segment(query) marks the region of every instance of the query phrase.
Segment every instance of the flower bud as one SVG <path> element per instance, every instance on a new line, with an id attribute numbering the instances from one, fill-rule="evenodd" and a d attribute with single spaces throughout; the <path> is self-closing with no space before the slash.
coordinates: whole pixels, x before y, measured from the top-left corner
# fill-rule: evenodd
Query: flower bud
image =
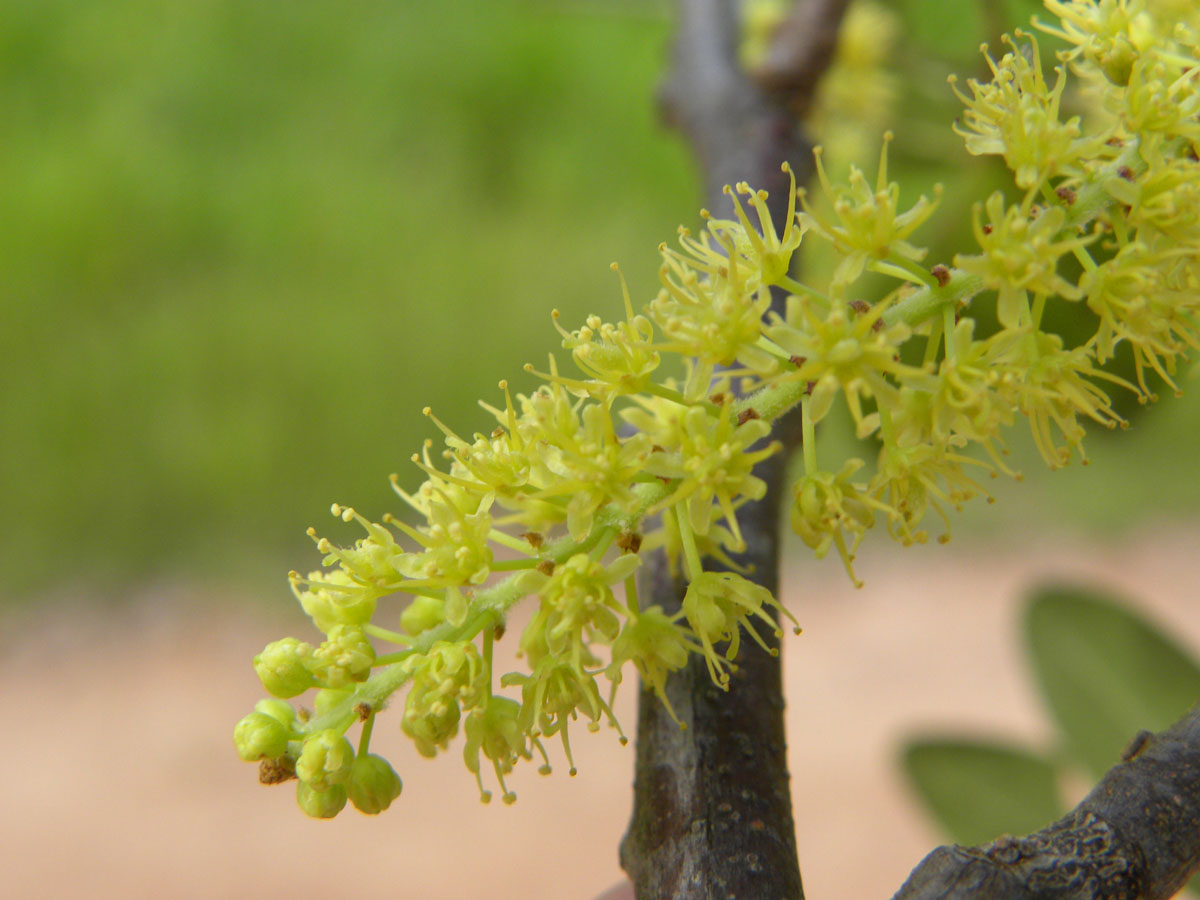
<path id="1" fill-rule="evenodd" d="M 443 608 L 445 602 L 439 598 L 423 596 L 416 596 L 402 614 L 400 618 L 401 626 L 408 634 L 417 635 L 442 623 L 445 619 Z"/>
<path id="2" fill-rule="evenodd" d="M 312 659 L 313 649 L 311 645 L 293 638 L 286 638 L 269 644 L 254 659 L 254 668 L 266 690 L 277 697 L 288 698 L 295 696 L 314 686 L 314 679 L 306 664 Z"/>
<path id="3" fill-rule="evenodd" d="M 361 812 L 370 815 L 376 815 L 389 807 L 392 801 L 400 795 L 402 788 L 402 781 L 386 760 L 373 754 L 357 757 L 351 767 L 350 774 L 345 784 L 345 790 L 354 806 Z"/>
<path id="4" fill-rule="evenodd" d="M 238 722 L 234 731 L 234 742 L 238 755 L 245 761 L 251 762 L 266 758 L 277 758 L 285 753 L 289 736 L 289 729 L 276 719 L 262 712 L 253 712 Z"/>
<path id="5" fill-rule="evenodd" d="M 277 699 L 266 698 L 255 704 L 255 711 L 266 715 L 279 722 L 291 731 L 297 718 L 295 710 L 290 703 Z"/>
<path id="6" fill-rule="evenodd" d="M 327 729 L 309 736 L 304 742 L 302 750 L 296 764 L 296 776 L 317 791 L 323 791 L 333 785 L 341 784 L 349 775 L 355 752 L 349 741 L 336 730 Z"/>
<path id="7" fill-rule="evenodd" d="M 334 785 L 323 791 L 316 790 L 302 780 L 298 783 L 297 792 L 297 803 L 305 814 L 311 817 L 326 819 L 335 817 L 346 804 L 347 796 L 346 790 L 340 785 Z"/>

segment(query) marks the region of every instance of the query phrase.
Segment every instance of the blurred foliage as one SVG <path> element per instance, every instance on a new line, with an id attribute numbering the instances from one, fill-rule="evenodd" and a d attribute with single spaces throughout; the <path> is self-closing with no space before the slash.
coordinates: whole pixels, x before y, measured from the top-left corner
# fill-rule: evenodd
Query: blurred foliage
<path id="1" fill-rule="evenodd" d="M 968 740 L 954 736 L 929 735 L 909 741 L 903 751 L 903 768 L 918 797 L 953 841 L 973 846 L 1007 834 L 1021 835 L 1044 827 L 1067 811 L 1058 787 L 1066 776 L 1082 771 L 1093 782 L 1120 761 L 1122 751 L 1140 731 L 1162 731 L 1186 713 L 1200 699 L 1200 664 L 1175 642 L 1135 612 L 1127 601 L 1085 587 L 1049 586 L 1033 592 L 1026 608 L 1024 637 L 1035 680 L 1057 727 L 1056 747 L 1038 752 L 999 741 Z"/>
<path id="2" fill-rule="evenodd" d="M 933 817 L 954 841 L 971 846 L 987 842 L 1002 834 L 1025 834 L 1038 830 L 1061 816 L 1062 811 L 1057 794 L 1057 770 L 1049 761 L 1022 749 L 999 743 L 952 738 L 932 738 L 913 742 L 906 747 L 903 762 L 907 776 Z"/>
<path id="3" fill-rule="evenodd" d="M 397 504 L 385 480 L 390 471 L 419 482 L 407 458 L 433 430 L 419 412 L 426 403 L 466 432 L 478 421 L 475 398 L 499 399 L 498 378 L 529 388 L 520 368 L 556 345 L 549 309 L 560 306 L 568 323 L 619 305 L 619 287 L 607 264 L 617 258 L 643 295 L 655 284 L 655 243 L 672 235 L 681 215 L 696 207 L 691 161 L 655 121 L 653 93 L 669 22 L 654 6 L 443 2 L 270 3 L 197 0 L 166 4 L 137 0 L 81 5 L 63 0 L 14 0 L 0 19 L 0 286 L 6 309 L 0 394 L 0 489 L 5 497 L 4 596 L 80 577 L 108 585 L 165 572 L 265 575 L 282 586 L 288 564 L 305 569 L 317 561 L 303 534 L 337 500 L 359 504 L 373 516 Z"/>
<path id="4" fill-rule="evenodd" d="M 548 311 L 557 306 L 567 323 L 620 307 L 609 261 L 620 260 L 638 301 L 655 292 L 656 244 L 695 219 L 698 191 L 688 150 L 655 121 L 654 89 L 666 60 L 671 17 L 666 3 L 631 0 L 416 0 L 351 3 L 115 0 L 86 6 L 64 0 L 8 0 L 0 24 L 0 284 L 6 322 L 0 333 L 0 488 L 6 500 L 0 559 L 8 574 L 0 598 L 20 597 L 61 582 L 114 591 L 132 580 L 180 575 L 282 590 L 284 571 L 317 564 L 302 532 L 325 517 L 331 501 L 352 502 L 372 518 L 396 506 L 385 477 L 396 470 L 410 486 L 421 479 L 405 460 L 433 430 L 419 412 L 426 403 L 460 432 L 477 428 L 476 397 L 496 399 L 499 377 L 527 390 L 533 383 L 519 368 L 557 346 Z M 930 258 L 947 259 L 960 246 L 970 199 L 984 197 L 996 173 L 968 156 L 948 127 L 958 109 L 943 79 L 953 68 L 979 71 L 978 44 L 1036 7 L 1030 0 L 892 0 L 899 28 L 890 53 L 895 100 L 890 121 L 858 121 L 864 134 L 894 127 L 893 173 L 912 197 L 939 179 L 949 186 Z M 1200 407 L 1191 401 L 1169 424 L 1148 428 L 1138 450 L 1114 450 L 1113 471 L 1124 475 L 1136 452 L 1154 456 L 1130 489 L 1184 511 L 1200 500 L 1200 479 L 1179 484 Z M 1086 521 L 1123 519 L 1129 503 L 1101 503 L 1096 471 L 1065 491 L 1090 503 Z"/>
<path id="5" fill-rule="evenodd" d="M 1200 665 L 1182 648 L 1111 596 L 1092 591 L 1069 588 L 1047 588 L 1034 595 L 1026 615 L 1025 640 L 1039 688 L 1063 735 L 1064 752 L 1098 779 L 1107 770 L 1139 729 L 1157 731 L 1170 725 L 1200 699 Z"/>

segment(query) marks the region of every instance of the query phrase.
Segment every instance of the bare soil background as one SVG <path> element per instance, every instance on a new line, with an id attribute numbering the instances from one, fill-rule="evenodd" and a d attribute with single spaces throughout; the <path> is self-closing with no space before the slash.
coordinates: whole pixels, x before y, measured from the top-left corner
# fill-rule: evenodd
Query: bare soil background
<path id="1" fill-rule="evenodd" d="M 283 587 L 274 618 L 258 603 L 236 604 L 174 584 L 154 587 L 117 606 L 86 605 L 67 595 L 0 617 L 0 713 L 6 725 L 0 764 L 0 896 L 3 900 L 363 897 L 589 900 L 622 878 L 615 852 L 629 813 L 633 753 L 610 732 L 572 731 L 579 775 L 570 779 L 559 751 L 553 776 L 540 778 L 532 767 L 515 775 L 516 806 L 482 806 L 456 744 L 444 759 L 423 761 L 401 735 L 394 716 L 382 717 L 372 744 L 392 760 L 405 782 L 403 797 L 376 821 L 349 809 L 330 823 L 306 819 L 295 806 L 292 786 L 259 787 L 253 766 L 238 761 L 231 747 L 231 728 L 262 694 L 248 662 L 255 651 L 283 634 L 309 635 Z M 903 738 L 931 728 L 1007 737 L 1046 747 L 1053 735 L 1020 652 L 1021 599 L 1031 585 L 1050 579 L 1080 579 L 1128 595 L 1154 621 L 1200 652 L 1200 526 L 1172 527 L 1107 541 L 1064 539 L 988 550 L 968 545 L 868 553 L 859 571 L 868 586 L 854 591 L 833 559 L 818 564 L 798 555 L 784 570 L 785 598 L 805 630 L 785 642 L 789 757 L 806 894 L 813 900 L 889 898 L 919 859 L 942 840 L 900 782 L 896 759 Z M 616 707 L 623 725 L 634 728 L 634 690 L 625 690 Z M 499 649 L 515 651 L 515 621 Z"/>

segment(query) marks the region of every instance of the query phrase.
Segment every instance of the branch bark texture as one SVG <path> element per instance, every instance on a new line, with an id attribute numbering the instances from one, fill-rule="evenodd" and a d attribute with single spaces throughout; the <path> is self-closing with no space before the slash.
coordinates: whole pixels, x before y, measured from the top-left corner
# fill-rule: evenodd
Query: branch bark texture
<path id="1" fill-rule="evenodd" d="M 1006 836 L 981 847 L 942 846 L 923 859 L 893 900 L 1164 900 L 1176 893 L 1200 864 L 1200 709 L 1198 705 L 1182 720 L 1158 735 L 1139 734 L 1125 753 L 1125 760 L 1113 768 L 1072 812 L 1041 831 L 1019 838 Z"/>
<path id="2" fill-rule="evenodd" d="M 681 730 L 658 699 L 643 689 L 639 697 L 634 809 L 629 829 L 621 847 L 621 863 L 633 881 L 637 900 L 691 900 L 695 898 L 799 900 L 803 897 L 786 763 L 780 659 L 745 639 L 728 692 L 716 688 L 698 657 L 667 681 L 667 695 L 687 730 Z M 672 69 L 660 95 L 663 118 L 687 137 L 701 166 L 709 210 L 718 217 L 732 217 L 732 204 L 722 189 L 743 180 L 770 193 L 769 204 L 777 231 L 784 228 L 790 183 L 780 164 L 787 160 L 802 183 L 812 172 L 811 150 L 800 134 L 794 112 L 795 91 L 770 89 L 746 73 L 738 62 L 739 25 L 736 0 L 681 0 Z M 739 510 L 738 519 L 748 547 L 740 562 L 753 567 L 753 580 L 776 593 L 778 585 L 780 498 L 784 491 L 785 459 L 779 454 L 763 463 L 757 474 L 768 483 L 766 498 Z M 685 587 L 670 572 L 661 556 L 644 568 L 642 603 L 677 611 Z M 799 0 L 796 9 L 837 7 L 823 0 Z M 781 431 L 798 431 L 795 421 L 779 423 Z M 840 8 L 826 29 L 836 34 Z M 803 89 L 816 87 L 815 74 Z"/>

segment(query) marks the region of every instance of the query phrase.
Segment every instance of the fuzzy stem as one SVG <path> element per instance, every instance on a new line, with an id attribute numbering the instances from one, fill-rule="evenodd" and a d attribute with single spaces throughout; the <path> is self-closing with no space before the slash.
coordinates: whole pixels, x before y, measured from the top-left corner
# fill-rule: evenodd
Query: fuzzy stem
<path id="1" fill-rule="evenodd" d="M 804 469 L 806 475 L 813 475 L 819 470 L 816 453 L 816 447 L 815 426 L 809 413 L 809 399 L 806 395 L 801 401 L 802 439 L 802 446 Z"/>

